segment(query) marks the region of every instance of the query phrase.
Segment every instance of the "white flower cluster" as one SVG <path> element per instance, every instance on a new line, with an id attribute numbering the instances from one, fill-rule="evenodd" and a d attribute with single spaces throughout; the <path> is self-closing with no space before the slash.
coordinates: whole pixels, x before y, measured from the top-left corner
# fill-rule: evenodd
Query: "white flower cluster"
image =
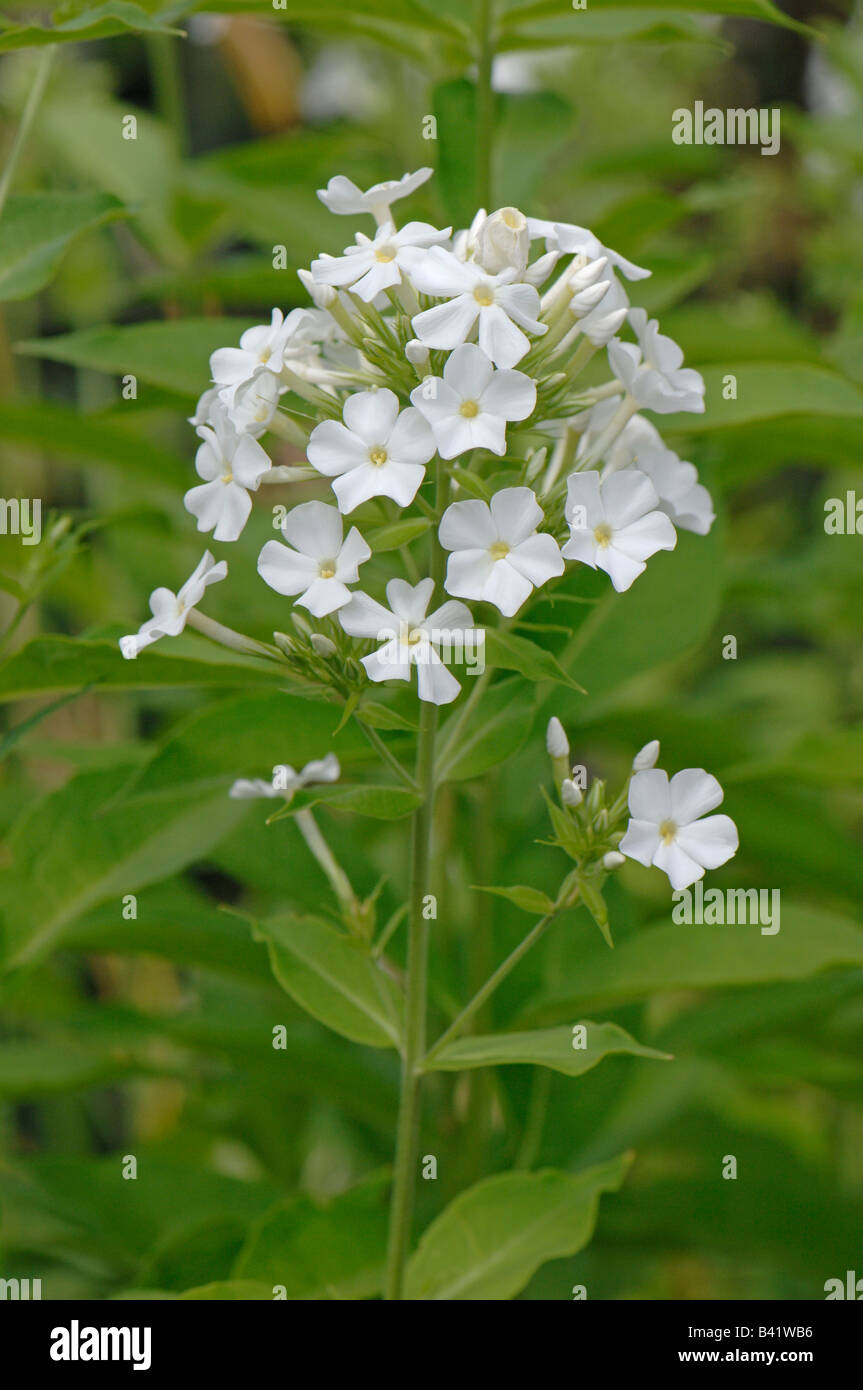
<path id="1" fill-rule="evenodd" d="M 284 479 L 260 441 L 266 433 L 304 448 L 309 467 L 303 476 L 330 480 L 332 501 L 303 502 L 285 516 L 281 541 L 267 541 L 259 555 L 258 573 L 278 593 L 291 596 L 318 621 L 335 615 L 336 637 L 379 641 L 380 649 L 360 657 L 370 680 L 408 679 L 417 666 L 419 698 L 442 704 L 456 698 L 460 683 L 441 667 L 434 634 L 444 626 L 463 631 L 474 621 L 462 602 L 445 602 L 427 616 L 436 581 L 410 572 L 411 584 L 385 567 L 400 549 L 388 547 L 380 574 L 389 607 L 354 586 L 375 548 L 354 525 L 345 533 L 342 518 L 364 508 L 359 524 L 396 525 L 399 508 L 433 524 L 447 558 L 443 587 L 452 598 L 492 604 L 508 619 L 573 561 L 606 571 L 617 591 L 627 590 L 656 552 L 674 548 L 678 527 L 704 534 L 713 522 L 712 504 L 692 465 L 674 455 L 641 412 L 703 411 L 704 384 L 698 373 L 682 366 L 682 352 L 639 307 L 631 307 L 622 280 L 637 282 L 650 273 L 603 246 L 586 228 L 529 218 L 515 208 L 478 212 L 470 228 L 456 233 L 414 220 L 398 229 L 392 207 L 431 177 L 427 168 L 364 192 L 344 177 L 333 178 L 319 197 L 335 215 L 372 215 L 374 235 L 359 232 L 341 256 L 320 255 L 300 277 L 316 307 L 282 312 L 211 356 L 212 385 L 191 419 L 201 440 L 195 464 L 201 481 L 184 498 L 199 530 L 228 543 L 242 534 L 260 485 Z M 121 645 L 129 657 L 163 633 L 181 632 L 189 606 L 204 592 L 200 569 L 176 599 L 161 589 L 152 598 L 154 617 Z M 603 349 L 612 374 L 609 379 L 587 387 L 576 379 Z M 422 490 L 435 474 L 435 507 Z M 208 570 L 207 583 L 225 573 L 225 563 Z"/>

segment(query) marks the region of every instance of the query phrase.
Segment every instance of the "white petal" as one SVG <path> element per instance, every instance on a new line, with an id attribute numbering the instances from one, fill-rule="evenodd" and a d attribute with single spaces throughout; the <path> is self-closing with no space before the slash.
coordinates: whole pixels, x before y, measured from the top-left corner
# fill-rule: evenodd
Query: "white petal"
<path id="1" fill-rule="evenodd" d="M 356 468 L 368 460 L 368 449 L 364 442 L 341 423 L 334 420 L 328 420 L 323 422 L 312 431 L 307 448 L 307 457 L 310 464 L 326 476 L 333 477 Z"/>
<path id="2" fill-rule="evenodd" d="M 595 554 L 596 566 L 608 574 L 616 591 L 624 592 L 630 588 L 632 584 L 646 569 L 645 563 L 631 558 L 612 543 L 605 547 L 597 547 Z"/>
<path id="3" fill-rule="evenodd" d="M 347 605 L 351 599 L 351 591 L 337 579 L 316 577 L 307 590 L 297 602 L 308 609 L 315 617 L 323 617 Z"/>
<path id="4" fill-rule="evenodd" d="M 242 487 L 257 491 L 261 478 L 271 467 L 269 456 L 260 444 L 250 436 L 244 435 L 239 440 L 232 459 L 231 470 L 236 482 Z"/>
<path id="5" fill-rule="evenodd" d="M 320 501 L 310 501 L 294 508 L 286 515 L 281 528 L 282 535 L 297 551 L 318 561 L 335 558 L 338 554 L 342 544 L 343 526 L 341 514 L 337 508 Z"/>
<path id="6" fill-rule="evenodd" d="M 481 308 L 471 293 L 470 295 L 462 295 L 424 311 L 413 318 L 412 325 L 419 340 L 430 347 L 440 349 L 452 349 L 463 343 L 470 333 Z"/>
<path id="7" fill-rule="evenodd" d="M 456 698 L 461 688 L 458 681 L 441 661 L 435 650 L 429 646 L 427 659 L 417 663 L 418 694 L 420 699 L 439 706 L 450 703 Z"/>
<path id="8" fill-rule="evenodd" d="M 667 845 L 660 840 L 653 862 L 655 866 L 667 873 L 672 887 L 676 892 L 690 886 L 704 875 L 704 868 L 685 851 L 676 840 Z"/>
<path id="9" fill-rule="evenodd" d="M 530 581 L 520 574 L 504 559 L 494 563 L 485 585 L 482 596 L 484 600 L 493 604 L 507 617 L 513 616 L 531 594 L 533 586 Z"/>
<path id="10" fill-rule="evenodd" d="M 412 269 L 411 274 L 415 287 L 422 293 L 437 297 L 462 296 L 472 291 L 478 277 L 474 268 L 460 261 L 450 252 L 438 246 L 430 248 L 427 256 Z"/>
<path id="11" fill-rule="evenodd" d="M 494 304 L 483 308 L 480 313 L 479 330 L 479 345 L 498 367 L 511 368 L 528 352 L 530 345 L 528 338 L 499 305 Z"/>
<path id="12" fill-rule="evenodd" d="M 651 866 L 660 841 L 658 826 L 651 820 L 630 819 L 626 832 L 618 847 L 622 853 L 647 867 Z"/>
<path id="13" fill-rule="evenodd" d="M 291 596 L 302 593 L 311 585 L 318 575 L 318 564 L 311 558 L 301 555 L 276 541 L 272 540 L 266 543 L 260 553 L 257 565 L 258 572 L 267 584 L 280 594 Z"/>
<path id="14" fill-rule="evenodd" d="M 387 440 L 387 452 L 394 462 L 410 464 L 427 464 L 435 452 L 435 440 L 428 423 L 418 409 L 410 407 L 400 413 Z"/>
<path id="15" fill-rule="evenodd" d="M 657 510 L 658 496 L 651 480 L 643 473 L 635 469 L 627 469 L 607 476 L 602 485 L 602 497 L 605 514 L 614 530 L 625 527 L 645 514 Z"/>
<path id="16" fill-rule="evenodd" d="M 478 498 L 452 503 L 445 511 L 439 527 L 438 536 L 442 548 L 452 551 L 477 548 L 489 548 L 497 538 L 497 531 L 488 505 Z"/>
<path id="17" fill-rule="evenodd" d="M 482 411 L 497 415 L 508 421 L 522 421 L 532 414 L 536 404 L 536 386 L 532 379 L 523 372 L 505 369 L 495 373 L 494 377 L 482 395 L 481 404 Z"/>
<path id="18" fill-rule="evenodd" d="M 377 682 L 393 679 L 410 680 L 410 662 L 404 653 L 404 649 L 397 639 L 392 639 L 375 652 L 361 659 L 363 665 L 370 680 Z"/>
<path id="19" fill-rule="evenodd" d="M 372 553 L 371 549 L 356 527 L 352 527 L 341 548 L 337 553 L 336 573 L 335 578 L 344 583 L 357 582 L 359 566 L 369 559 Z"/>
<path id="20" fill-rule="evenodd" d="M 221 514 L 213 532 L 213 539 L 220 541 L 234 541 L 238 539 L 252 510 L 252 501 L 247 491 L 236 484 L 230 483 L 223 486 L 223 500 Z"/>
<path id="21" fill-rule="evenodd" d="M 399 412 L 399 401 L 395 393 L 385 387 L 375 391 L 364 391 L 353 394 L 344 402 L 343 417 L 345 425 L 368 446 L 382 445 L 387 442 Z"/>
<path id="22" fill-rule="evenodd" d="M 394 614 L 362 591 L 352 593 L 350 604 L 339 611 L 339 620 L 344 631 L 352 636 L 382 640 L 393 635 L 398 630 L 398 620 Z"/>
<path id="23" fill-rule="evenodd" d="M 489 506 L 499 538 L 506 542 L 511 547 L 519 544 L 532 534 L 543 519 L 543 512 L 533 491 L 527 487 L 512 487 L 499 490 L 492 497 Z"/>
<path id="24" fill-rule="evenodd" d="M 573 517 L 577 508 L 584 508 L 584 521 L 579 516 L 576 529 L 593 530 L 604 518 L 604 514 L 599 472 L 591 471 L 571 474 L 567 480 L 567 499 L 565 511 L 567 520 L 573 525 Z"/>
<path id="25" fill-rule="evenodd" d="M 613 546 L 616 551 L 638 562 L 644 561 L 661 549 L 670 550 L 676 547 L 677 535 L 673 524 L 665 513 L 656 510 L 636 520 L 622 529 L 615 529 L 613 536 Z"/>
<path id="26" fill-rule="evenodd" d="M 449 633 L 464 632 L 473 628 L 473 618 L 468 608 L 463 604 L 454 600 L 448 600 L 424 619 L 424 626 L 427 631 L 443 631 Z"/>
<path id="27" fill-rule="evenodd" d="M 184 496 L 184 506 L 197 520 L 197 530 L 202 531 L 212 531 L 217 524 L 222 514 L 224 485 L 219 479 L 196 486 L 188 490 Z"/>
<path id="28" fill-rule="evenodd" d="M 693 859 L 707 869 L 715 869 L 733 857 L 740 845 L 736 824 L 725 814 L 706 817 L 679 829 L 676 839 L 681 848 Z"/>
<path id="29" fill-rule="evenodd" d="M 668 777 L 664 770 L 653 768 L 635 773 L 631 779 L 628 796 L 628 803 L 630 814 L 634 819 L 651 821 L 658 825 L 671 817 L 671 803 Z"/>
<path id="30" fill-rule="evenodd" d="M 386 588 L 387 599 L 393 612 L 397 617 L 413 626 L 419 626 L 425 617 L 431 597 L 434 591 L 434 580 L 429 577 L 412 586 L 402 579 L 394 578 L 389 581 Z"/>
<path id="31" fill-rule="evenodd" d="M 670 782 L 671 812 L 672 817 L 679 826 L 686 825 L 713 810 L 721 804 L 724 795 L 722 787 L 714 776 L 699 768 L 683 770 L 674 775 Z"/>
<path id="32" fill-rule="evenodd" d="M 449 594 L 465 598 L 482 599 L 495 562 L 491 559 L 488 549 L 466 549 L 454 551 L 449 557 L 444 588 Z"/>
<path id="33" fill-rule="evenodd" d="M 552 578 L 564 574 L 565 566 L 558 544 L 551 534 L 544 533 L 533 535 L 513 549 L 507 557 L 508 564 L 530 581 L 537 588 Z"/>
<path id="34" fill-rule="evenodd" d="M 476 344 L 463 344 L 452 352 L 444 368 L 444 381 L 454 389 L 461 399 L 479 400 L 489 386 L 494 374 L 493 365 L 485 353 Z"/>

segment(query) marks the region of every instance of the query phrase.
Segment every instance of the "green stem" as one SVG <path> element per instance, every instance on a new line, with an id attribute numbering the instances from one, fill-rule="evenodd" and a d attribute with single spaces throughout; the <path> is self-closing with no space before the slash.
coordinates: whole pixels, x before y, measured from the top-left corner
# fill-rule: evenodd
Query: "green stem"
<path id="1" fill-rule="evenodd" d="M 389 1301 L 403 1298 L 404 1271 L 411 1235 L 417 1174 L 421 1100 L 421 1064 L 425 1048 L 427 996 L 428 922 L 423 913 L 424 899 L 428 891 L 435 790 L 434 779 L 434 757 L 438 710 L 432 703 L 423 703 L 417 749 L 416 780 L 424 794 L 424 800 L 413 816 L 405 1013 L 405 1034 L 390 1223 L 385 1296 Z"/>
<path id="2" fill-rule="evenodd" d="M 493 212 L 492 195 L 493 138 L 494 130 L 494 95 L 492 85 L 492 71 L 494 55 L 493 16 L 493 0 L 478 0 L 477 33 L 478 57 L 476 99 L 476 143 L 477 203 L 489 213 Z"/>
<path id="3" fill-rule="evenodd" d="M 418 790 L 417 785 L 414 779 L 401 764 L 374 728 L 364 723 L 362 719 L 355 719 L 358 725 L 369 742 L 398 776 L 405 785 L 414 790 Z"/>
<path id="4" fill-rule="evenodd" d="M 148 62 L 153 90 L 154 105 L 159 114 L 171 128 L 177 143 L 179 154 L 187 154 L 187 136 L 179 44 L 181 39 L 166 35 L 153 35 L 146 38 Z"/>
<path id="5" fill-rule="evenodd" d="M 447 1044 L 462 1032 L 467 1024 L 482 1007 L 502 982 L 541 937 L 563 908 L 557 907 L 539 920 L 528 934 L 493 973 L 456 1018 L 439 1038 L 425 1056 L 424 1062 L 425 1066 L 439 1054 Z M 566 905 L 572 905 L 570 900 Z"/>
<path id="6" fill-rule="evenodd" d="M 9 156 L 0 179 L 0 216 L 3 210 L 25 142 L 43 96 L 56 50 L 57 45 L 49 45 L 43 50 L 38 63 L 34 80 L 28 96 Z"/>
<path id="7" fill-rule="evenodd" d="M 296 813 L 295 822 L 308 847 L 330 883 L 342 909 L 347 922 L 353 925 L 359 918 L 359 904 L 347 875 L 337 861 L 319 828 L 310 810 L 306 808 Z"/>

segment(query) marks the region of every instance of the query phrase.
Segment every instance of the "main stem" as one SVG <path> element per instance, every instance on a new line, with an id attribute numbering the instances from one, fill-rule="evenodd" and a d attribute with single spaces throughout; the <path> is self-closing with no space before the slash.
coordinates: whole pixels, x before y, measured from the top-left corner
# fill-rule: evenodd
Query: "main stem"
<path id="1" fill-rule="evenodd" d="M 385 1298 L 399 1301 L 403 1295 L 404 1268 L 410 1242 L 416 1185 L 421 1102 L 421 1064 L 425 1050 L 428 937 L 428 922 L 423 912 L 425 896 L 428 892 L 434 807 L 434 758 L 438 711 L 435 705 L 425 702 L 421 708 L 421 721 L 417 747 L 416 781 L 423 794 L 423 801 L 414 816 L 412 835 L 406 985 L 405 1028 L 400 1101 L 391 1205 Z"/>
<path id="2" fill-rule="evenodd" d="M 493 0 L 478 0 L 477 29 L 477 42 L 478 52 L 476 98 L 476 163 L 478 204 L 489 212 L 493 212 L 492 199 L 492 163 L 494 112 L 494 95 L 492 85 L 492 71 L 494 54 L 493 19 Z"/>

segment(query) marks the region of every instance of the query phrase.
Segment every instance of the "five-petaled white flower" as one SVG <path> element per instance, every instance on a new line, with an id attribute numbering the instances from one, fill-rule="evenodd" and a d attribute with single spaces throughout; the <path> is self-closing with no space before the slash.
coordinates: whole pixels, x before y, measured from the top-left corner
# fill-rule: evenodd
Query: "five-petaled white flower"
<path id="1" fill-rule="evenodd" d="M 318 191 L 318 197 L 331 212 L 342 215 L 351 215 L 366 213 L 373 215 L 379 224 L 392 220 L 390 210 L 392 203 L 408 196 L 429 179 L 433 173 L 433 168 L 424 167 L 397 180 L 389 180 L 374 185 L 364 192 L 351 180 L 345 176 L 338 175 L 330 179 L 326 189 Z"/>
<path id="2" fill-rule="evenodd" d="M 421 700 L 440 705 L 450 703 L 459 694 L 460 684 L 442 662 L 437 647 L 464 644 L 464 633 L 472 629 L 472 617 L 466 606 L 451 599 L 426 617 L 426 611 L 434 589 L 434 579 L 426 578 L 413 587 L 401 579 L 390 579 L 386 589 L 389 610 L 363 592 L 354 593 L 349 604 L 338 612 L 341 625 L 349 635 L 378 640 L 384 645 L 361 660 L 371 681 L 378 682 L 391 679 L 410 681 L 411 666 L 416 666 L 418 695 Z"/>
<path id="3" fill-rule="evenodd" d="M 527 599 L 534 588 L 563 573 L 565 568 L 559 547 L 553 536 L 535 530 L 543 519 L 543 511 L 530 487 L 515 487 L 499 490 L 489 504 L 475 499 L 450 504 L 443 516 L 439 530 L 439 541 L 450 552 L 445 587 L 449 594 L 491 602 L 506 616 L 513 616 Z"/>
<path id="4" fill-rule="evenodd" d="M 684 529 L 703 535 L 708 533 L 716 517 L 709 491 L 699 483 L 697 470 L 693 464 L 681 460 L 678 455 L 666 447 L 661 435 L 654 425 L 644 416 L 634 415 L 605 454 L 606 466 L 603 476 L 615 471 L 635 467 L 649 477 L 659 497 L 659 508 L 669 516 L 677 529 Z M 588 450 L 616 412 L 621 402 L 621 397 L 617 396 L 601 402 L 591 410 L 588 426 L 579 443 L 578 457 Z"/>
<path id="5" fill-rule="evenodd" d="M 666 872 L 675 891 L 683 890 L 704 876 L 705 869 L 714 869 L 725 863 L 736 853 L 739 841 L 735 823 L 726 815 L 706 815 L 722 802 L 724 793 L 717 779 L 702 769 L 686 769 L 675 774 L 669 781 L 666 771 L 654 768 L 634 773 L 629 788 L 630 821 L 620 847 L 621 852 L 646 866 L 654 865 Z"/>
<path id="6" fill-rule="evenodd" d="M 635 469 L 611 474 L 601 482 L 599 473 L 594 471 L 570 474 L 567 485 L 566 518 L 570 525 L 570 538 L 563 547 L 563 555 L 608 573 L 616 590 L 621 592 L 627 589 L 646 568 L 646 560 L 660 549 L 672 550 L 676 544 L 676 532 L 669 518 L 658 509 L 658 498 L 654 487 L 646 475 Z"/>
<path id="7" fill-rule="evenodd" d="M 162 637 L 179 635 L 185 627 L 189 612 L 202 598 L 207 586 L 224 578 L 227 574 L 227 565 L 225 561 L 216 562 L 210 552 L 206 551 L 194 572 L 176 594 L 164 587 L 154 590 L 150 596 L 150 608 L 153 616 L 144 623 L 137 634 L 130 634 L 120 638 L 119 645 L 123 656 L 128 659 L 135 658 L 141 650 Z"/>
<path id="8" fill-rule="evenodd" d="M 312 431 L 307 451 L 309 463 L 323 474 L 334 479 L 332 486 L 342 513 L 348 514 L 362 503 L 376 496 L 387 496 L 403 507 L 410 504 L 423 480 L 425 467 L 436 451 L 434 437 L 420 412 L 412 407 L 399 413 L 399 399 L 393 391 L 382 389 L 355 393 L 344 402 L 343 423 L 333 420 L 324 421 Z"/>
<path id="9" fill-rule="evenodd" d="M 238 779 L 230 786 L 229 795 L 232 799 L 283 798 L 289 801 L 297 790 L 311 783 L 336 782 L 342 773 L 335 753 L 329 753 L 322 759 L 309 761 L 299 773 L 289 765 L 278 765 L 273 770 L 272 780 L 256 779 Z"/>
<path id="10" fill-rule="evenodd" d="M 608 344 L 608 355 L 612 370 L 640 406 L 661 413 L 683 411 L 703 413 L 705 384 L 700 374 L 693 369 L 682 368 L 683 351 L 671 338 L 659 332 L 657 319 L 648 320 L 644 309 L 634 308 L 629 311 L 629 321 L 638 338 L 638 346 L 615 338 Z"/>
<path id="11" fill-rule="evenodd" d="M 252 504 L 249 492 L 257 490 L 261 479 L 272 465 L 265 450 L 251 435 L 237 432 L 223 406 L 212 408 L 209 425 L 199 425 L 196 432 L 203 441 L 196 454 L 196 471 L 205 481 L 186 492 L 183 500 L 188 511 L 196 517 L 198 531 L 213 531 L 214 540 L 235 541 L 240 535 L 251 512 Z"/>
<path id="12" fill-rule="evenodd" d="M 414 286 L 422 292 L 447 301 L 423 311 L 412 319 L 413 327 L 420 341 L 432 348 L 450 350 L 465 342 L 477 326 L 479 346 L 498 367 L 511 368 L 529 351 L 530 342 L 523 329 L 537 335 L 545 334 L 548 326 L 538 321 L 540 302 L 537 290 L 526 283 L 515 283 L 518 272 L 511 268 L 492 276 L 474 262 L 463 262 L 451 252 L 436 246 L 428 250 L 412 267 L 411 276 Z"/>
<path id="13" fill-rule="evenodd" d="M 443 243 L 450 237 L 451 227 L 441 231 L 426 223 L 411 222 L 397 232 L 392 223 L 383 223 L 372 240 L 361 233 L 356 234 L 356 246 L 347 247 L 343 256 L 318 258 L 312 262 L 311 271 L 316 283 L 338 288 L 349 288 L 364 302 L 372 302 L 386 289 L 401 284 L 404 274 L 409 275 L 419 255 L 433 245 Z"/>
<path id="14" fill-rule="evenodd" d="M 274 308 L 270 325 L 258 325 L 247 330 L 241 335 L 239 347 L 218 348 L 210 357 L 211 375 L 220 389 L 221 398 L 228 406 L 233 405 L 237 392 L 266 371 L 278 376 L 289 357 L 307 352 L 311 337 L 317 327 L 319 311 L 302 308 L 293 309 L 286 318 L 278 308 Z"/>
<path id="15" fill-rule="evenodd" d="M 534 218 L 528 218 L 529 232 L 532 239 L 543 238 L 548 244 L 557 248 L 561 255 L 573 254 L 578 255 L 582 254 L 592 259 L 606 258 L 611 264 L 620 269 L 628 280 L 638 280 L 649 277 L 652 272 L 645 268 L 639 267 L 616 252 L 604 246 L 590 230 L 573 224 L 563 223 Z"/>
<path id="16" fill-rule="evenodd" d="M 427 377 L 411 394 L 411 401 L 431 425 L 441 458 L 449 460 L 475 448 L 483 448 L 502 457 L 506 451 L 506 422 L 525 420 L 532 414 L 536 403 L 536 385 L 525 373 L 513 369 L 494 370 L 492 363 L 479 346 L 465 343 L 452 352 L 445 364 L 443 378 Z"/>
<path id="17" fill-rule="evenodd" d="M 296 600 L 316 617 L 326 616 L 348 603 L 352 595 L 346 586 L 359 580 L 359 566 L 371 556 L 371 549 L 354 526 L 344 540 L 342 516 L 337 508 L 318 501 L 310 501 L 293 508 L 285 517 L 281 529 L 286 545 L 272 539 L 264 545 L 258 560 L 258 572 L 268 585 L 282 595 L 302 595 Z"/>

